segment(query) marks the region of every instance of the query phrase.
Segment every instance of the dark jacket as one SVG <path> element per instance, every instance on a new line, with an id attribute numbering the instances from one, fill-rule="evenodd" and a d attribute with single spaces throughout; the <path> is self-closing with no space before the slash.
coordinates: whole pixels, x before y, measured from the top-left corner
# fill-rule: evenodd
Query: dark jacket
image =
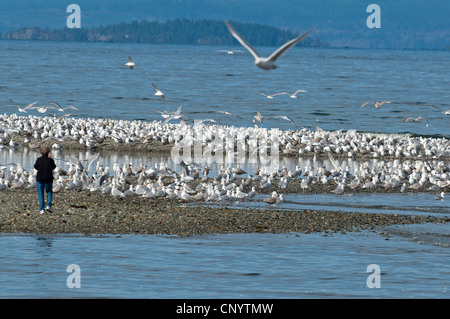
<path id="1" fill-rule="evenodd" d="M 53 159 L 48 157 L 49 156 L 42 156 L 37 159 L 35 164 L 34 167 L 37 171 L 36 180 L 38 182 L 45 183 L 49 183 L 53 182 L 53 172 L 52 172 L 56 167 L 55 163 Z"/>

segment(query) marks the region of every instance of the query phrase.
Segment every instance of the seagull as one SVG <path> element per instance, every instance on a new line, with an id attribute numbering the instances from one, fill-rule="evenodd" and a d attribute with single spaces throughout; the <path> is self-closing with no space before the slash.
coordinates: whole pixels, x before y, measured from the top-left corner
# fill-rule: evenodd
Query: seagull
<path id="1" fill-rule="evenodd" d="M 441 193 L 434 196 L 435 199 L 438 200 L 443 200 L 445 196 L 445 192 L 441 192 Z"/>
<path id="2" fill-rule="evenodd" d="M 344 183 L 341 183 L 341 182 L 337 185 L 336 189 L 330 192 L 337 194 L 338 195 L 340 195 L 344 193 L 344 187 L 345 187 Z"/>
<path id="3" fill-rule="evenodd" d="M 254 64 L 262 69 L 267 70 L 278 68 L 274 63 L 280 56 L 297 43 L 303 39 L 313 31 L 310 30 L 304 34 L 287 42 L 279 48 L 268 57 L 260 57 L 252 46 L 245 41 L 234 29 L 226 20 L 225 22 L 227 27 L 232 35 L 252 54 L 255 59 Z"/>
<path id="4" fill-rule="evenodd" d="M 287 92 L 278 93 L 281 94 L 285 94 L 290 96 L 290 98 L 297 98 L 297 94 L 301 92 L 305 93 L 308 91 L 304 90 L 298 89 L 300 90 L 297 90 L 293 93 L 291 94 Z"/>
<path id="5" fill-rule="evenodd" d="M 66 111 L 65 110 L 70 108 L 71 109 L 78 110 L 78 108 L 76 108 L 76 107 L 72 105 L 68 105 L 67 107 L 63 108 L 56 102 L 50 102 L 48 103 L 53 104 L 57 106 L 59 111 L 64 112 L 62 111 Z M 52 108 L 51 106 L 50 108 Z"/>
<path id="6" fill-rule="evenodd" d="M 389 103 L 393 103 L 390 101 L 384 101 L 378 102 L 368 101 L 364 103 L 360 106 L 363 107 L 368 104 L 373 103 L 375 108 L 380 109 L 381 105 Z"/>
<path id="7" fill-rule="evenodd" d="M 275 204 L 277 201 L 277 193 L 275 190 L 270 197 L 267 197 L 263 199 L 263 202 L 270 204 Z"/>
<path id="8" fill-rule="evenodd" d="M 217 121 L 213 119 L 204 119 L 200 120 L 195 120 L 194 123 L 195 123 L 194 126 L 203 124 L 205 122 L 217 123 Z"/>
<path id="9" fill-rule="evenodd" d="M 275 116 L 275 118 L 279 118 L 284 119 L 291 122 L 293 124 L 298 128 L 298 127 L 295 121 L 288 117 L 289 116 L 284 116 L 280 115 L 279 116 Z"/>
<path id="10" fill-rule="evenodd" d="M 246 173 L 242 168 L 241 169 L 239 164 L 238 164 L 237 163 L 237 167 L 233 168 L 232 171 L 232 172 L 238 174 L 236 175 L 246 174 Z"/>
<path id="11" fill-rule="evenodd" d="M 167 117 L 163 123 L 163 124 L 167 124 L 170 120 L 175 119 L 179 119 L 184 116 L 179 114 L 181 114 L 182 106 L 180 106 L 175 113 L 172 114 L 168 117 Z"/>
<path id="12" fill-rule="evenodd" d="M 262 92 L 257 92 L 260 94 L 266 96 L 267 99 L 273 99 L 274 96 L 284 94 L 282 93 L 278 93 L 270 95 L 266 94 Z"/>
<path id="13" fill-rule="evenodd" d="M 90 169 L 90 167 L 94 161 L 98 159 L 99 155 L 99 153 L 97 153 L 89 157 L 86 161 L 87 161 L 87 165 L 86 165 L 88 173 Z"/>
<path id="14" fill-rule="evenodd" d="M 10 98 L 9 100 L 18 108 L 19 112 L 26 113 L 27 113 L 26 110 L 33 107 L 37 102 L 31 103 L 33 104 L 28 104 L 28 105 L 22 108 L 13 101 Z"/>
<path id="15" fill-rule="evenodd" d="M 131 57 L 130 55 L 128 58 L 129 63 L 128 61 L 126 64 L 124 65 L 126 65 L 131 69 L 132 69 L 136 66 L 137 66 Z"/>
<path id="16" fill-rule="evenodd" d="M 161 96 L 164 101 L 166 101 L 164 93 L 155 86 L 156 85 L 152 83 L 152 86 L 156 89 L 156 93 L 153 95 L 157 96 Z"/>
<path id="17" fill-rule="evenodd" d="M 173 115 L 176 112 L 167 111 L 155 110 L 156 112 L 161 114 L 162 118 L 166 119 Z"/>
<path id="18" fill-rule="evenodd" d="M 115 198 L 117 196 L 124 197 L 123 191 L 122 193 L 119 189 L 117 189 L 115 182 L 112 186 L 111 192 L 111 196 L 112 194 Z"/>
<path id="19" fill-rule="evenodd" d="M 220 113 L 221 113 L 225 115 L 232 116 L 237 116 L 227 111 L 222 111 L 218 110 L 220 111 L 214 111 Z"/>
<path id="20" fill-rule="evenodd" d="M 44 113 L 48 110 L 48 107 L 40 106 L 33 106 L 28 108 L 32 109 L 36 109 L 38 112 L 43 114 Z"/>
<path id="21" fill-rule="evenodd" d="M 61 180 L 57 180 L 56 185 L 52 187 L 53 193 L 58 193 L 63 187 L 62 181 Z"/>
<path id="22" fill-rule="evenodd" d="M 408 117 L 406 117 L 403 121 L 403 123 L 408 122 L 406 121 L 412 120 L 414 122 L 418 122 L 422 119 L 426 121 L 427 123 L 428 121 L 428 120 L 420 116 L 416 118 Z"/>
<path id="23" fill-rule="evenodd" d="M 256 195 L 256 191 L 254 186 L 253 186 L 251 191 L 248 193 L 247 192 L 247 196 L 248 198 L 252 198 Z"/>
<path id="24" fill-rule="evenodd" d="M 233 55 L 235 51 L 236 52 L 243 52 L 240 50 L 219 50 L 216 52 L 227 52 L 228 55 Z"/>
<path id="25" fill-rule="evenodd" d="M 254 121 L 256 120 L 258 123 L 262 123 L 262 120 L 265 118 L 259 113 L 261 112 L 257 112 L 257 115 L 254 116 L 255 120 Z"/>
<path id="26" fill-rule="evenodd" d="M 450 109 L 448 110 L 444 110 L 434 105 L 431 105 L 434 107 L 440 110 L 443 114 L 448 115 L 450 115 Z"/>

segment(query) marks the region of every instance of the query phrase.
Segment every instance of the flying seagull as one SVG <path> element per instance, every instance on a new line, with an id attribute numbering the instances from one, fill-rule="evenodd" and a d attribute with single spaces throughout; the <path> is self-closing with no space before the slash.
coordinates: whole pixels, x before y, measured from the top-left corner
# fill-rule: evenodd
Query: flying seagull
<path id="1" fill-rule="evenodd" d="M 162 118 L 166 119 L 175 113 L 175 112 L 166 111 L 156 110 L 155 111 L 161 114 Z"/>
<path id="2" fill-rule="evenodd" d="M 227 52 L 228 55 L 232 55 L 236 52 L 243 52 L 240 50 L 219 50 L 216 52 Z"/>
<path id="3" fill-rule="evenodd" d="M 166 101 L 164 93 L 155 86 L 156 85 L 152 83 L 152 86 L 156 89 L 156 93 L 153 95 L 157 96 L 161 96 L 164 101 Z"/>
<path id="4" fill-rule="evenodd" d="M 388 103 L 393 103 L 390 101 L 386 101 L 378 102 L 368 101 L 364 103 L 360 106 L 363 107 L 368 104 L 373 103 L 375 108 L 380 109 L 381 105 Z"/>
<path id="5" fill-rule="evenodd" d="M 126 64 L 124 65 L 126 65 L 131 69 L 132 69 L 136 66 L 138 65 L 133 61 L 133 60 L 130 55 L 128 58 L 129 63 L 128 61 Z"/>
<path id="6" fill-rule="evenodd" d="M 258 123 L 262 123 L 262 120 L 265 118 L 260 114 L 261 113 L 257 111 L 257 115 L 254 116 L 255 120 L 254 121 L 256 120 Z"/>
<path id="7" fill-rule="evenodd" d="M 257 92 L 260 94 L 266 96 L 267 99 L 273 99 L 274 96 L 284 94 L 282 93 L 278 93 L 270 95 L 266 94 L 262 92 Z"/>
<path id="8" fill-rule="evenodd" d="M 237 116 L 227 111 L 222 111 L 218 110 L 220 111 L 214 111 L 220 113 L 221 113 L 225 115 L 233 116 Z"/>
<path id="9" fill-rule="evenodd" d="M 300 90 L 297 90 L 293 93 L 291 94 L 287 92 L 278 93 L 281 94 L 285 94 L 290 96 L 290 98 L 297 98 L 297 94 L 301 92 L 305 92 L 304 93 L 308 91 L 304 90 L 298 89 Z"/>
<path id="10" fill-rule="evenodd" d="M 168 117 L 167 117 L 163 123 L 164 124 L 166 124 L 173 119 L 179 119 L 184 116 L 182 114 L 181 116 L 182 106 L 180 106 L 177 110 L 177 111 L 172 114 Z"/>
<path id="11" fill-rule="evenodd" d="M 426 121 L 427 123 L 428 121 L 428 120 L 420 116 L 416 118 L 410 117 L 406 117 L 403 121 L 403 123 L 408 122 L 406 121 L 412 120 L 414 122 L 418 122 L 422 119 Z"/>
<path id="12" fill-rule="evenodd" d="M 62 112 L 66 110 L 67 109 L 71 109 L 78 110 L 78 108 L 76 108 L 76 107 L 72 105 L 68 105 L 68 106 L 64 108 L 60 106 L 57 102 L 50 102 L 48 103 L 56 105 L 58 110 Z M 52 107 L 47 107 L 50 108 L 54 108 Z"/>
<path id="13" fill-rule="evenodd" d="M 448 115 L 450 115 L 450 108 L 449 110 L 445 110 L 434 105 L 431 105 L 434 107 L 440 110 L 443 114 Z"/>
<path id="14" fill-rule="evenodd" d="M 26 113 L 27 113 L 26 110 L 33 107 L 33 106 L 38 103 L 36 102 L 29 104 L 26 106 L 22 108 L 20 106 L 10 99 L 9 100 L 18 108 L 19 112 Z"/>
<path id="15" fill-rule="evenodd" d="M 233 36 L 252 54 L 255 59 L 254 64 L 262 69 L 267 70 L 274 69 L 278 67 L 273 63 L 285 52 L 307 36 L 313 31 L 310 30 L 304 34 L 287 42 L 279 48 L 268 57 L 260 57 L 252 46 L 243 39 L 227 21 L 225 21 L 226 25 Z"/>
<path id="16" fill-rule="evenodd" d="M 30 109 L 35 109 L 40 113 L 42 114 L 46 112 L 49 108 L 54 108 L 50 106 L 33 106 L 34 104 L 32 105 L 30 107 L 30 105 L 25 108 Z"/>
<path id="17" fill-rule="evenodd" d="M 279 116 L 275 116 L 275 118 L 280 118 L 286 120 L 290 122 L 296 126 L 298 129 L 298 126 L 295 121 L 288 117 L 289 116 L 284 116 L 280 115 Z"/>

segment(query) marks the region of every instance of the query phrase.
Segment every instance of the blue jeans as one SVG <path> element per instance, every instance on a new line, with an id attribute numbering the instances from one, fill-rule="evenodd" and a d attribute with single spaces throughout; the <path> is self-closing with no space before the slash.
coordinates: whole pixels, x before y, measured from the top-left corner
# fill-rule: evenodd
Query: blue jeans
<path id="1" fill-rule="evenodd" d="M 44 189 L 47 193 L 47 206 L 50 207 L 52 206 L 52 195 L 53 197 L 52 184 L 54 183 L 46 183 L 36 182 L 37 187 L 38 195 L 40 210 L 44 210 L 45 208 Z"/>

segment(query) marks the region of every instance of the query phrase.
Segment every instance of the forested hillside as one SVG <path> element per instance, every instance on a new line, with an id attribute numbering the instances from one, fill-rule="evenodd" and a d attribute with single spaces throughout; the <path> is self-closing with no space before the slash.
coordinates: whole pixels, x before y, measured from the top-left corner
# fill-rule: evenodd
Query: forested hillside
<path id="1" fill-rule="evenodd" d="M 124 23 L 96 27 L 89 29 L 83 28 L 77 29 L 63 28 L 54 30 L 31 27 L 8 32 L 4 35 L 3 39 L 32 40 L 75 41 L 153 43 L 176 44 L 237 44 L 236 40 L 232 37 L 223 21 L 204 19 L 198 20 L 176 19 L 163 22 L 142 22 L 134 21 L 130 23 Z M 232 22 L 234 26 L 251 44 L 262 46 L 278 46 L 299 35 L 290 31 L 260 24 Z M 301 46 L 327 46 L 318 39 L 308 37 L 297 45 Z"/>

